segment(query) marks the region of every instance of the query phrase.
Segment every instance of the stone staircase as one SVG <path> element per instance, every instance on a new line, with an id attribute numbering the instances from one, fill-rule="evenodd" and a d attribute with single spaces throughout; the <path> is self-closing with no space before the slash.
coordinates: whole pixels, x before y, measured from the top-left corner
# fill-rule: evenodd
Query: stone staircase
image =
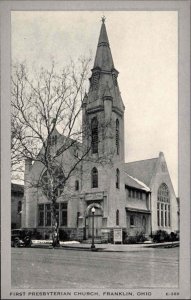
<path id="1" fill-rule="evenodd" d="M 101 244 L 102 242 L 101 238 L 94 238 L 94 244 Z M 82 243 L 87 244 L 91 244 L 92 242 L 92 238 L 88 238 L 88 239 L 82 241 Z"/>

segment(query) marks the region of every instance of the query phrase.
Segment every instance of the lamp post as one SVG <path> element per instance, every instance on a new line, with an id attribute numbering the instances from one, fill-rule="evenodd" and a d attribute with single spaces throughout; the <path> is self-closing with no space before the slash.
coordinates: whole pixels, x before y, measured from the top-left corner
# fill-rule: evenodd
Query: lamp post
<path id="1" fill-rule="evenodd" d="M 91 210 L 92 214 L 92 241 L 91 250 L 93 251 L 95 249 L 94 238 L 94 219 L 95 209 L 93 206 Z"/>

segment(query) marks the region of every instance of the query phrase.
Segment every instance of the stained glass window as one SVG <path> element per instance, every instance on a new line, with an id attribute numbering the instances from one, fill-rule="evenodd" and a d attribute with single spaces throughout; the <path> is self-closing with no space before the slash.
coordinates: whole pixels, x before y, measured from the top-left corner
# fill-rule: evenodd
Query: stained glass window
<path id="1" fill-rule="evenodd" d="M 171 226 L 170 215 L 170 195 L 169 190 L 166 184 L 164 183 L 162 183 L 159 188 L 158 190 L 157 201 L 157 222 L 158 226 L 165 227 L 169 227 Z"/>

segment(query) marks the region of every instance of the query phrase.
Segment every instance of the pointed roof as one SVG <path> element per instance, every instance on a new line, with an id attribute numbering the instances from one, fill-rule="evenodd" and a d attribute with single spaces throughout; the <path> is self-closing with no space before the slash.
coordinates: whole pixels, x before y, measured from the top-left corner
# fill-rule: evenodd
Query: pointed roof
<path id="1" fill-rule="evenodd" d="M 113 69 L 114 69 L 114 65 L 112 56 L 109 44 L 105 23 L 105 18 L 102 18 L 102 24 L 99 37 L 96 55 L 93 69 L 99 67 L 101 70 L 110 71 Z"/>
<path id="2" fill-rule="evenodd" d="M 155 170 L 158 158 L 158 157 L 156 158 L 148 159 L 144 160 L 126 163 L 125 164 L 125 172 L 126 172 L 131 176 L 141 181 L 147 185 L 148 186 L 150 186 L 151 180 Z"/>

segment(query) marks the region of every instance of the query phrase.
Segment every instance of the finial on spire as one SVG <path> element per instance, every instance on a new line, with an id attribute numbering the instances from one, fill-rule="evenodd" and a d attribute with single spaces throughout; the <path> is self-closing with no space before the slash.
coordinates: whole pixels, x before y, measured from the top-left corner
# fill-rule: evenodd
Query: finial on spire
<path id="1" fill-rule="evenodd" d="M 103 15 L 101 19 L 102 23 L 105 23 L 106 17 Z"/>

